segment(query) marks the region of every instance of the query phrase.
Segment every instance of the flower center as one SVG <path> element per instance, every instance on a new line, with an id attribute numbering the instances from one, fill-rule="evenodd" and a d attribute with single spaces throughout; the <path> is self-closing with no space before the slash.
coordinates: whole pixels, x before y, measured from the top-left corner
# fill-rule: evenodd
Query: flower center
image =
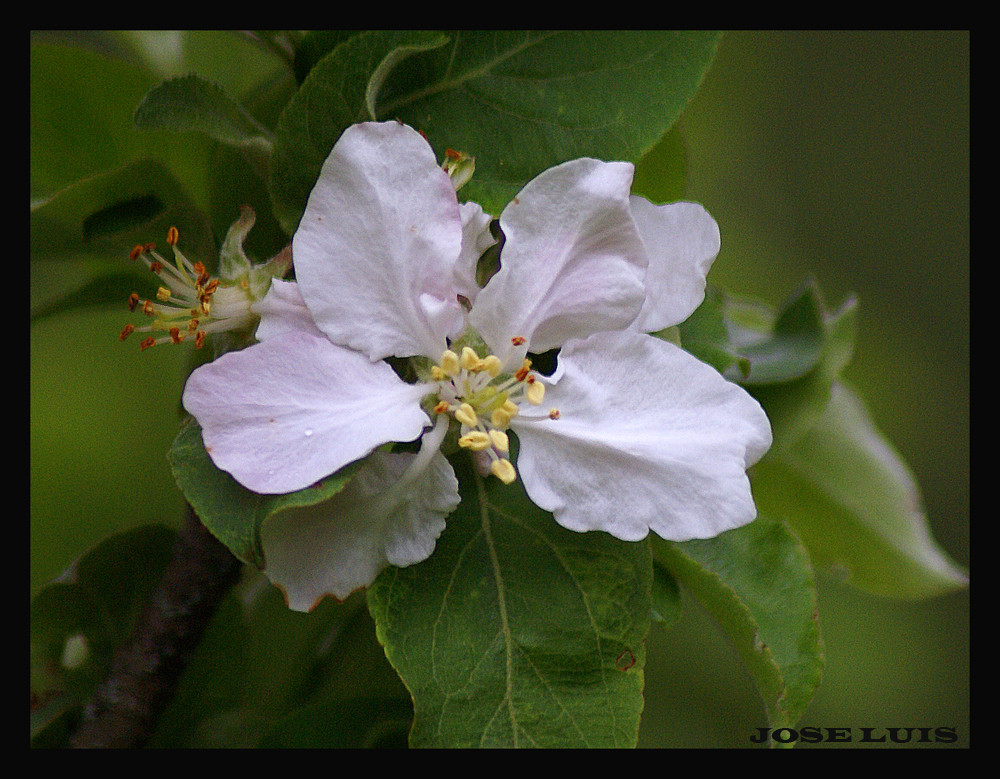
<path id="1" fill-rule="evenodd" d="M 512 418 L 518 414 L 520 404 L 525 401 L 534 405 L 541 405 L 546 387 L 531 370 L 531 361 L 527 358 L 512 376 L 501 374 L 502 361 L 492 354 L 482 358 L 470 346 L 464 346 L 460 355 L 450 349 L 444 352 L 439 363 L 431 368 L 431 380 L 437 383 L 437 402 L 433 409 L 436 414 L 448 414 L 460 425 L 459 446 L 471 451 L 485 470 L 508 484 L 516 480 L 516 472 L 509 459 L 509 440 L 506 431 Z"/>
<path id="2" fill-rule="evenodd" d="M 170 263 L 157 253 L 154 244 L 138 245 L 129 253 L 132 261 L 140 259 L 162 280 L 154 300 L 142 300 L 137 293 L 132 293 L 127 304 L 131 312 L 140 307 L 144 314 L 153 320 L 150 324 L 139 327 L 127 323 L 119 336 L 123 341 L 134 332 L 153 333 L 166 333 L 158 338 L 151 334 L 140 342 L 142 350 L 161 343 L 180 343 L 188 337 L 193 338 L 196 348 L 201 348 L 207 335 L 216 332 L 241 329 L 251 324 L 255 318 L 250 309 L 252 299 L 246 280 L 239 284 L 230 284 L 211 277 L 201 262 L 191 263 L 177 247 L 179 236 L 177 228 L 171 227 L 167 235 L 167 243 L 173 248 L 174 262 Z"/>

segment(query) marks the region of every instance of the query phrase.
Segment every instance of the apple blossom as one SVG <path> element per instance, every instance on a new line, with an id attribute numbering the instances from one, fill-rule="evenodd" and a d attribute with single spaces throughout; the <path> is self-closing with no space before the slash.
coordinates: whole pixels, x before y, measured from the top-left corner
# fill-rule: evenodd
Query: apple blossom
<path id="1" fill-rule="evenodd" d="M 324 165 L 292 242 L 296 282 L 275 281 L 255 310 L 262 317 L 256 345 L 225 355 L 193 372 L 184 391 L 183 404 L 198 420 L 212 461 L 249 489 L 261 493 L 294 492 L 363 457 L 358 486 L 302 513 L 302 522 L 269 520 L 263 538 L 268 575 L 283 587 L 293 608 L 307 608 L 324 594 L 344 595 L 371 582 L 384 566 L 412 564 L 429 555 L 457 498 L 457 485 L 441 450 L 450 440 L 471 453 L 479 471 L 509 483 L 520 477 L 529 498 L 571 531 L 602 530 L 630 542 L 653 532 L 670 540 L 705 538 L 752 521 L 756 514 L 746 470 L 771 446 L 770 426 L 762 409 L 747 393 L 678 347 L 648 333 L 682 322 L 702 301 L 708 268 L 719 249 L 718 228 L 701 205 L 686 203 L 657 206 L 630 194 L 633 165 L 582 158 L 557 165 L 530 181 L 500 214 L 500 267 L 481 289 L 475 282 L 477 259 L 493 241 L 488 218 L 475 203 L 459 204 L 455 188 L 422 135 L 396 122 L 358 124 L 345 130 Z M 419 453 L 395 453 L 391 468 L 380 446 L 422 439 Z M 560 349 L 552 376 L 537 373 L 534 355 Z M 516 465 L 510 459 L 510 431 L 521 444 Z M 410 374 L 398 369 L 407 357 Z"/>

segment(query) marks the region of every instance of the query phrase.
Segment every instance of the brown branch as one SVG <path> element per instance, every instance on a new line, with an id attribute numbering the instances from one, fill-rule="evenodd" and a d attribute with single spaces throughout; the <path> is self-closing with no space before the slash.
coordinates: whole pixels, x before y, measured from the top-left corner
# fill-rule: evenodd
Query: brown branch
<path id="1" fill-rule="evenodd" d="M 84 710 L 82 723 L 70 740 L 70 746 L 77 748 L 134 748 L 143 746 L 153 733 L 160 715 L 172 698 L 189 658 L 221 600 L 239 579 L 241 563 L 204 528 L 191 510 L 186 522 L 176 541 L 172 556 L 162 579 L 154 591 L 129 640 L 116 652 L 109 676 L 97 689 Z"/>

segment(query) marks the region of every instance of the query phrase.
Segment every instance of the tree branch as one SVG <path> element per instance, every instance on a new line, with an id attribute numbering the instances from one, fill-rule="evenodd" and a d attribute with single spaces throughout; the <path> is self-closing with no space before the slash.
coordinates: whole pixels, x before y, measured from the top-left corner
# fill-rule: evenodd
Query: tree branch
<path id="1" fill-rule="evenodd" d="M 154 591 L 129 640 L 116 653 L 109 676 L 97 689 L 85 708 L 81 725 L 70 741 L 70 746 L 77 748 L 135 748 L 143 746 L 153 733 L 160 715 L 172 698 L 181 675 L 219 603 L 240 577 L 241 563 L 209 533 L 192 510 L 175 544 L 172 557 L 162 579 Z"/>

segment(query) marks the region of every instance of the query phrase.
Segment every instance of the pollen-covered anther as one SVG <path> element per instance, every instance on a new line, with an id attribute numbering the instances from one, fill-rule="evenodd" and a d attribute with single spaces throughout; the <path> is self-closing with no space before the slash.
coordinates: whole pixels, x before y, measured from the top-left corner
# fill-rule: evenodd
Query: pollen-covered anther
<path id="1" fill-rule="evenodd" d="M 450 404 L 446 401 L 440 401 L 435 405 L 433 410 L 435 414 L 445 414 L 449 413 L 450 409 Z"/>
<path id="2" fill-rule="evenodd" d="M 168 230 L 166 239 L 169 246 L 174 246 L 178 243 L 179 239 L 179 232 L 175 226 L 171 226 Z"/>
<path id="3" fill-rule="evenodd" d="M 515 374 L 516 381 L 523 382 L 528 377 L 532 364 L 531 360 L 525 358 L 521 366 Z"/>
<path id="4" fill-rule="evenodd" d="M 200 330 L 195 333 L 195 348 L 200 350 L 203 346 L 207 335 L 204 330 Z"/>
<path id="5" fill-rule="evenodd" d="M 552 407 L 554 408 L 550 408 L 548 415 L 550 419 L 555 420 L 559 419 L 561 415 L 558 408 Z"/>
<path id="6" fill-rule="evenodd" d="M 171 296 L 171 291 L 167 288 L 162 286 L 158 288 L 156 295 L 157 299 L 163 302 L 168 302 Z"/>
<path id="7" fill-rule="evenodd" d="M 143 302 L 142 310 L 144 314 L 148 316 L 155 316 L 156 312 L 155 308 L 151 301 L 147 300 Z"/>
<path id="8" fill-rule="evenodd" d="M 135 331 L 135 327 L 131 324 L 126 324 L 123 328 L 119 336 L 120 341 L 124 341 L 130 335 Z"/>
<path id="9" fill-rule="evenodd" d="M 475 452 L 482 451 L 492 446 L 492 436 L 480 430 L 474 430 L 462 436 L 458 440 L 459 446 L 469 449 Z"/>
<path id="10" fill-rule="evenodd" d="M 491 377 L 496 378 L 500 373 L 502 369 L 502 361 L 496 356 L 491 354 L 481 360 L 480 364 L 480 368 L 489 374 Z"/>
<path id="11" fill-rule="evenodd" d="M 461 368 L 459 357 L 456 353 L 450 350 L 445 350 L 442 355 L 439 365 L 446 376 L 453 377 L 457 375 Z"/>
<path id="12" fill-rule="evenodd" d="M 175 326 L 170 328 L 168 332 L 172 343 L 177 344 L 182 342 L 184 337 L 180 332 L 180 328 Z"/>
<path id="13" fill-rule="evenodd" d="M 540 382 L 530 380 L 534 377 L 529 375 L 529 381 L 526 389 L 525 394 L 529 402 L 534 405 L 539 405 L 543 402 L 545 391 L 545 385 Z"/>
<path id="14" fill-rule="evenodd" d="M 493 447 L 499 451 L 505 453 L 509 451 L 509 438 L 506 433 L 496 429 L 490 429 L 488 435 L 488 436 Z"/>
<path id="15" fill-rule="evenodd" d="M 509 484 L 515 480 L 517 475 L 514 466 L 506 458 L 498 458 L 491 463 L 490 472 L 504 483 Z"/>
<path id="16" fill-rule="evenodd" d="M 454 413 L 455 418 L 462 424 L 471 427 L 476 427 L 478 423 L 478 416 L 473 406 L 467 403 L 462 403 Z"/>
<path id="17" fill-rule="evenodd" d="M 482 361 L 474 350 L 469 347 L 464 347 L 460 359 L 460 365 L 463 369 L 476 372 L 482 369 L 480 367 Z"/>

